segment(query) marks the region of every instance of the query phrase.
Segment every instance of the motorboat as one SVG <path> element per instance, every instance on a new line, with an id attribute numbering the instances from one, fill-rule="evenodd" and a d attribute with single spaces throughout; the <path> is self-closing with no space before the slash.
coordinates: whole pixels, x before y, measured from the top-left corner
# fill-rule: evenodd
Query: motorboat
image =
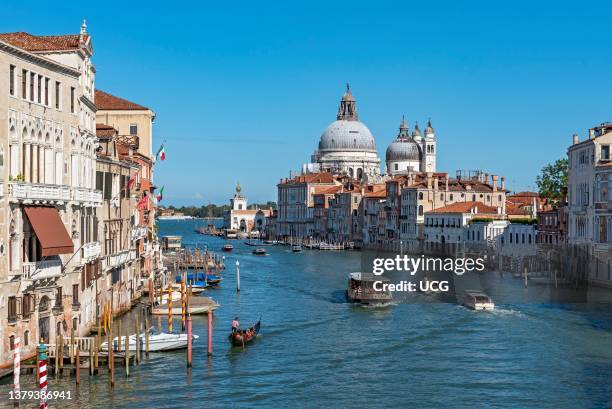
<path id="1" fill-rule="evenodd" d="M 267 251 L 263 248 L 255 248 L 257 249 L 253 250 L 253 254 L 261 256 L 263 256 L 267 255 Z"/>
<path id="2" fill-rule="evenodd" d="M 206 314 L 211 311 L 212 311 L 218 307 L 215 305 L 206 305 L 202 306 L 188 306 L 186 313 L 192 315 Z M 169 315 L 169 309 L 168 304 L 163 304 L 152 308 L 152 315 L 162 315 L 166 316 Z M 173 306 L 171 315 L 182 315 L 182 309 L 180 303 L 176 304 L 178 305 Z"/>
<path id="3" fill-rule="evenodd" d="M 226 252 L 230 252 L 233 251 L 234 248 L 233 245 L 229 244 L 224 244 L 222 248 L 222 251 Z"/>
<path id="4" fill-rule="evenodd" d="M 302 250 L 302 246 L 298 244 L 297 245 L 293 245 L 292 248 L 292 252 L 301 252 Z"/>
<path id="5" fill-rule="evenodd" d="M 389 284 L 390 280 L 382 276 L 378 276 L 371 273 L 354 272 L 349 274 L 348 279 L 347 293 L 347 298 L 350 302 L 368 305 L 383 305 L 392 302 L 392 295 L 387 286 L 383 286 L 383 284 Z M 377 287 L 381 288 L 379 291 L 374 288 L 375 283 L 378 283 Z"/>
<path id="6" fill-rule="evenodd" d="M 487 311 L 494 310 L 495 306 L 491 298 L 486 294 L 480 291 L 474 290 L 466 290 L 464 293 L 462 305 L 470 309 L 475 310 L 480 310 Z"/>
<path id="7" fill-rule="evenodd" d="M 157 352 L 181 349 L 187 348 L 188 341 L 186 333 L 178 334 L 171 334 L 161 332 L 163 333 L 149 333 L 149 352 Z M 128 344 L 129 351 L 134 352 L 136 351 L 137 343 L 136 334 L 129 335 Z M 115 337 L 112 342 L 114 352 L 118 350 L 118 342 L 121 342 L 121 350 L 125 351 L 125 337 L 121 337 L 121 340 Z M 141 346 L 140 350 L 144 350 L 145 338 L 145 332 L 140 335 L 140 340 Z M 106 351 L 108 350 L 108 343 L 105 342 L 100 345 L 101 350 Z M 200 336 L 193 334 L 192 337 L 192 341 L 196 341 Z"/>

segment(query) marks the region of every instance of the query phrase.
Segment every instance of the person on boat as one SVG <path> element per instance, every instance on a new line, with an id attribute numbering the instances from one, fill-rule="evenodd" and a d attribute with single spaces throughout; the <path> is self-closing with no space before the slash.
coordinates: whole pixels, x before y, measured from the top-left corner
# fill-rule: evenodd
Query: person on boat
<path id="1" fill-rule="evenodd" d="M 238 320 L 239 319 L 237 315 L 232 322 L 232 331 L 233 333 L 237 332 L 240 326 L 240 324 Z"/>

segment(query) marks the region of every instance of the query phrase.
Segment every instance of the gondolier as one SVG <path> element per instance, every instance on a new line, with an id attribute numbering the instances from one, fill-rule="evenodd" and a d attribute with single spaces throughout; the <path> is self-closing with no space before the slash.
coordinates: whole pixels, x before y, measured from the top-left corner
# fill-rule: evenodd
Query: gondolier
<path id="1" fill-rule="evenodd" d="M 238 320 L 239 318 L 237 315 L 232 322 L 232 333 L 234 333 L 239 330 L 240 324 Z"/>

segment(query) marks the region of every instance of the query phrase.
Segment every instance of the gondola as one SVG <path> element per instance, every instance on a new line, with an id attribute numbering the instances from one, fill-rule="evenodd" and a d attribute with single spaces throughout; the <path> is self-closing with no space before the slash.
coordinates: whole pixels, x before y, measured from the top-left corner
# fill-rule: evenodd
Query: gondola
<path id="1" fill-rule="evenodd" d="M 250 342 L 254 340 L 259 332 L 260 328 L 260 320 L 251 327 L 246 330 L 240 330 L 231 333 L 228 337 L 233 346 L 243 347 Z"/>

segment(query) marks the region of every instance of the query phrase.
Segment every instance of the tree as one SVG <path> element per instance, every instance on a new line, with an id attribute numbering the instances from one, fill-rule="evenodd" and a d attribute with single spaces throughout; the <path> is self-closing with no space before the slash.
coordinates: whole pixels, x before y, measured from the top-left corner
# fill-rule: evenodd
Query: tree
<path id="1" fill-rule="evenodd" d="M 567 158 L 556 160 L 553 164 L 548 164 L 541 170 L 541 174 L 537 176 L 536 183 L 539 189 L 540 196 L 546 198 L 551 201 L 553 205 L 557 205 L 563 202 L 567 190 L 568 174 L 568 162 Z"/>

